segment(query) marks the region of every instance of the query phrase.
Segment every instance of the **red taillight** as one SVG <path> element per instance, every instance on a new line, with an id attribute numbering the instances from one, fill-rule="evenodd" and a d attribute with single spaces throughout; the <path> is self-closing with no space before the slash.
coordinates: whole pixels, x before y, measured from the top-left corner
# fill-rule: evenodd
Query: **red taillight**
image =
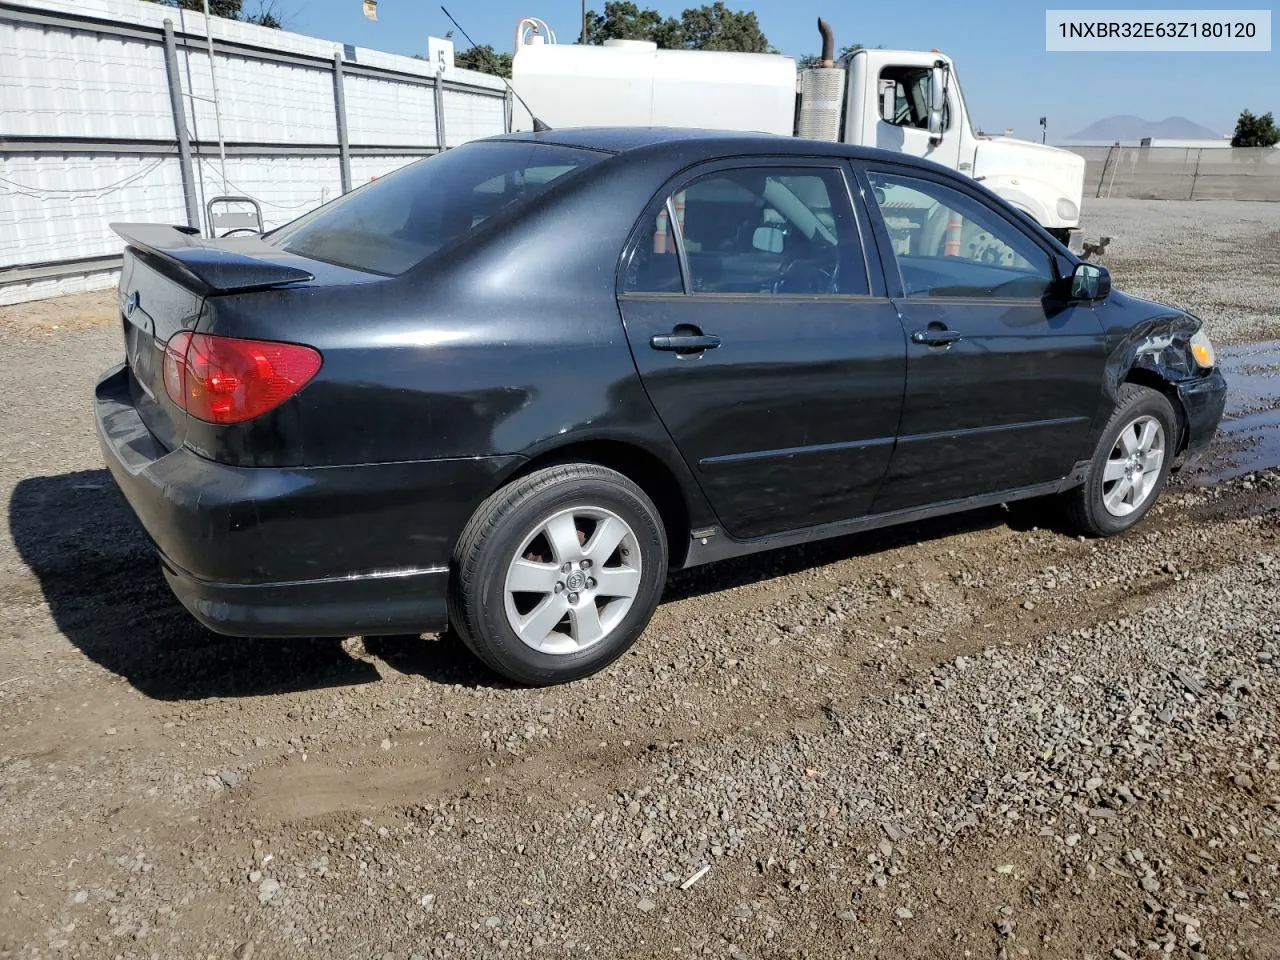
<path id="1" fill-rule="evenodd" d="M 172 400 L 194 417 L 215 424 L 239 423 L 256 417 L 274 408 L 297 392 L 312 379 L 321 366 L 322 356 L 313 348 L 296 344 L 249 340 L 184 332 L 174 335 L 166 347 L 163 372 L 166 391 Z"/>

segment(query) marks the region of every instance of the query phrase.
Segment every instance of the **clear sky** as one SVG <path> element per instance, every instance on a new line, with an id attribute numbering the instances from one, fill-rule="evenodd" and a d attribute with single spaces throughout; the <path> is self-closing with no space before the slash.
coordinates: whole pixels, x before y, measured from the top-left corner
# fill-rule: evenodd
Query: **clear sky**
<path id="1" fill-rule="evenodd" d="M 1044 24 L 1045 8 L 1140 8 L 1140 0 L 1123 5 L 1101 2 L 1048 4 L 1023 0 L 912 0 L 908 3 L 840 0 L 727 0 L 732 9 L 755 9 L 766 37 L 786 55 L 798 56 L 820 50 L 816 21 L 819 14 L 833 24 L 838 47 L 849 43 L 910 49 L 940 49 L 952 56 L 975 122 L 990 133 L 1013 127 L 1016 136 L 1039 139 L 1038 117 L 1048 116 L 1050 141 L 1065 138 L 1097 119 L 1116 114 L 1133 114 L 1152 121 L 1180 115 L 1222 133 L 1230 132 L 1241 109 L 1280 114 L 1280 53 L 1178 53 L 1046 53 Z M 361 0 L 275 0 L 291 31 L 394 53 L 425 53 L 428 35 L 443 36 L 451 27 L 437 0 L 379 0 L 377 23 L 363 17 Z M 577 41 L 581 0 L 443 0 L 446 7 L 476 41 L 510 52 L 520 16 L 537 16 L 549 23 L 562 43 Z M 639 0 L 639 4 L 672 16 L 702 0 Z M 1265 8 L 1265 1 L 1232 3 L 1235 8 Z M 1164 9 L 1192 8 L 1189 4 L 1169 4 Z M 1213 8 L 1212 0 L 1202 0 L 1198 8 Z M 466 44 L 455 31 L 455 42 L 461 50 Z M 245 0 L 246 11 L 255 9 L 255 0 Z M 602 8 L 600 0 L 587 6 Z"/>

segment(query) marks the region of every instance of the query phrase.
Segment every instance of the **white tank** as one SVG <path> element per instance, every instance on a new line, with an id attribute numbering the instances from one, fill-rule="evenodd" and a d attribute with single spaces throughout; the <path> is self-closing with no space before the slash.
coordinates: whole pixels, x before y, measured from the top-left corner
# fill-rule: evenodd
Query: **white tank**
<path id="1" fill-rule="evenodd" d="M 797 79 L 795 60 L 780 55 L 698 51 L 662 50 L 647 41 L 611 41 L 602 46 L 560 44 L 522 45 L 514 56 L 512 86 L 539 118 L 552 128 L 614 126 L 659 126 L 750 131 L 788 135 L 794 134 Z M 513 131 L 532 130 L 532 119 L 517 101 L 513 105 Z"/>

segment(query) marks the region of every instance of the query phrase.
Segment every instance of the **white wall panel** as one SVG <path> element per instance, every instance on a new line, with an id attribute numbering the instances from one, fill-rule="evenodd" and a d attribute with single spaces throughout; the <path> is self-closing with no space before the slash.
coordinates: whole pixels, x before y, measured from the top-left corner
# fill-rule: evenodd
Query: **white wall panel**
<path id="1" fill-rule="evenodd" d="M 421 159 L 417 156 L 368 156 L 366 157 L 352 157 L 351 162 L 352 188 L 356 188 L 376 178 L 384 176 L 403 166 Z"/>
<path id="2" fill-rule="evenodd" d="M 5 268 L 119 254 L 121 242 L 108 226 L 112 221 L 187 222 L 160 28 L 171 19 L 178 37 L 178 65 L 189 132 L 204 144 L 195 160 L 195 199 L 203 220 L 206 199 L 219 194 L 250 195 L 260 202 L 268 228 L 282 224 L 341 194 L 339 157 L 308 155 L 315 147 L 337 148 L 332 59 L 342 44 L 215 18 L 208 24 L 215 40 L 254 49 L 220 49 L 215 60 L 223 138 L 231 149 L 222 183 L 203 15 L 143 0 L 22 0 L 22 7 L 155 31 L 154 38 L 120 37 L 84 20 L 57 26 L 0 20 L 0 136 L 86 139 L 81 153 L 44 153 L 0 140 L 0 302 L 7 303 L 112 285 L 114 271 L 78 272 L 50 279 L 4 281 Z M 392 75 L 376 78 L 349 72 L 343 78 L 351 146 L 436 148 L 434 89 Z M 474 91 L 445 90 L 447 142 L 451 146 L 503 131 L 505 87 L 499 78 L 452 68 L 445 79 L 472 87 Z M 359 48 L 347 62 L 428 79 L 434 68 L 424 60 Z M 351 157 L 351 185 L 358 187 L 418 158 L 413 154 Z M 298 153 L 269 156 L 243 155 L 253 143 L 298 148 Z M 172 142 L 172 153 L 150 153 L 130 141 Z M 271 61 L 273 52 L 317 59 L 310 64 Z"/>
<path id="3" fill-rule="evenodd" d="M 120 137 L 143 139 L 168 139 L 174 136 L 172 112 L 167 91 L 163 45 L 91 32 L 81 32 L 22 24 L 0 23 L 0 133 L 13 136 Z"/>
<path id="4" fill-rule="evenodd" d="M 218 53 L 215 64 L 223 140 L 252 143 L 334 144 L 337 137 L 332 70 L 224 56 Z M 217 140 L 217 126 L 208 56 L 204 51 L 189 51 L 179 56 L 183 62 L 182 81 L 185 89 L 193 95 L 192 136 L 197 140 L 212 141 Z"/>
<path id="5" fill-rule="evenodd" d="M 117 254 L 122 243 L 108 225 L 114 221 L 186 222 L 178 158 L 161 155 L 128 156 L 112 155 L 0 155 L 0 265 L 12 266 Z"/>
<path id="6" fill-rule="evenodd" d="M 447 146 L 453 147 L 469 141 L 503 132 L 505 128 L 505 100 L 490 96 L 446 89 L 444 96 L 445 131 Z"/>
<path id="7" fill-rule="evenodd" d="M 99 271 L 9 284 L 0 287 L 0 306 L 23 303 L 54 297 L 115 287 L 119 282 L 120 270 Z"/>
<path id="8" fill-rule="evenodd" d="M 387 79 L 376 79 L 364 76 L 344 75 L 344 85 L 349 143 L 353 145 L 420 146 L 426 144 L 434 145 L 436 138 L 434 88 Z"/>

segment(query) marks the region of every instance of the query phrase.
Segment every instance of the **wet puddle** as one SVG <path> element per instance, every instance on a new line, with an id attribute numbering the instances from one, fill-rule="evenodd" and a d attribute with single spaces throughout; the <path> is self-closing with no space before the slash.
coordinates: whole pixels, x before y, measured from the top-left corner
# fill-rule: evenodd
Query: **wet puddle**
<path id="1" fill-rule="evenodd" d="M 1218 434 L 1209 450 L 1184 470 L 1184 475 L 1197 485 L 1210 485 L 1264 469 L 1280 466 L 1280 342 L 1264 342 L 1227 347 L 1219 350 L 1219 364 L 1228 383 L 1226 410 Z"/>

